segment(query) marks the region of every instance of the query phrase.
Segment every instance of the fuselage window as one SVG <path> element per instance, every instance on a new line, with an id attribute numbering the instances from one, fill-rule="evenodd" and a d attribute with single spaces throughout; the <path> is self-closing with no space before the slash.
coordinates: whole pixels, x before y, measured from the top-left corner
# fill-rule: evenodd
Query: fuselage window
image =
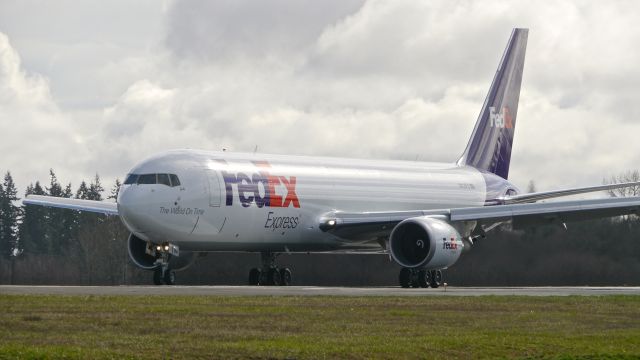
<path id="1" fill-rule="evenodd" d="M 156 184 L 156 174 L 143 174 L 138 177 L 137 184 Z"/>
<path id="2" fill-rule="evenodd" d="M 157 174 L 157 178 L 158 184 L 169 186 L 171 186 L 171 183 L 168 174 Z"/>
<path id="3" fill-rule="evenodd" d="M 172 186 L 180 186 L 180 182 L 177 176 L 178 175 L 173 174 L 169 174 L 171 181 Z"/>
<path id="4" fill-rule="evenodd" d="M 124 183 L 125 185 L 129 185 L 134 184 L 137 182 L 138 176 L 137 174 L 129 174 Z"/>

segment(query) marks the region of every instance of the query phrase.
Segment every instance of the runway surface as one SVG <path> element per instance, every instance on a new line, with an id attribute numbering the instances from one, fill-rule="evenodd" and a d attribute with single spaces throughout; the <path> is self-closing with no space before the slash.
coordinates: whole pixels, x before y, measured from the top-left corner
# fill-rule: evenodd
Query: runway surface
<path id="1" fill-rule="evenodd" d="M 307 286 L 272 287 L 244 286 L 41 286 L 19 285 L 0 285 L 0 294 L 23 295 L 145 295 L 230 296 L 476 296 L 499 295 L 534 296 L 568 296 L 572 295 L 587 296 L 618 295 L 640 295 L 640 287 L 490 287 L 441 287 L 437 289 L 404 289 L 397 287 L 329 287 Z"/>

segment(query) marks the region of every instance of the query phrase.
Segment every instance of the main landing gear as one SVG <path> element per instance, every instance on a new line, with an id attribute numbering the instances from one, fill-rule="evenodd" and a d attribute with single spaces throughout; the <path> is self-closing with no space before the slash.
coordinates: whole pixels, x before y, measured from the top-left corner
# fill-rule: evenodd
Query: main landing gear
<path id="1" fill-rule="evenodd" d="M 276 257 L 280 254 L 271 252 L 262 252 L 261 255 L 262 268 L 254 268 L 249 271 L 249 285 L 287 286 L 291 284 L 292 276 L 291 270 L 288 268 L 278 268 L 275 264 Z"/>
<path id="2" fill-rule="evenodd" d="M 442 283 L 443 275 L 441 270 L 430 270 L 420 269 L 402 268 L 399 275 L 399 280 L 401 287 L 406 288 L 412 287 L 417 289 L 418 287 L 425 288 L 429 287 L 438 288 Z"/>

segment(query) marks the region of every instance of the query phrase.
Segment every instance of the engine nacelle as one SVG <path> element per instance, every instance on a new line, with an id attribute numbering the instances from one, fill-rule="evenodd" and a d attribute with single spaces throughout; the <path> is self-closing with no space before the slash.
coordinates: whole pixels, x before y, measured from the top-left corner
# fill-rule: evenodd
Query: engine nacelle
<path id="1" fill-rule="evenodd" d="M 400 265 L 409 268 L 424 268 L 428 270 L 447 268 L 452 265 L 459 259 L 464 247 L 462 238 L 456 229 L 444 220 L 433 217 L 416 217 L 403 220 L 394 228 L 390 236 L 389 246 L 392 258 Z"/>
<path id="2" fill-rule="evenodd" d="M 128 241 L 128 252 L 130 258 L 136 266 L 146 270 L 152 270 L 156 268 L 156 263 L 157 257 L 147 253 L 147 241 L 144 240 L 137 237 L 133 234 L 130 234 Z M 169 260 L 169 267 L 173 270 L 178 271 L 186 269 L 194 263 L 198 253 L 189 251 L 180 251 L 180 256 L 171 256 Z"/>
<path id="3" fill-rule="evenodd" d="M 128 250 L 129 256 L 135 265 L 143 269 L 147 270 L 151 270 L 155 268 L 156 257 L 151 255 L 147 254 L 146 250 L 147 246 L 147 242 L 144 240 L 137 237 L 131 232 L 128 239 Z"/>

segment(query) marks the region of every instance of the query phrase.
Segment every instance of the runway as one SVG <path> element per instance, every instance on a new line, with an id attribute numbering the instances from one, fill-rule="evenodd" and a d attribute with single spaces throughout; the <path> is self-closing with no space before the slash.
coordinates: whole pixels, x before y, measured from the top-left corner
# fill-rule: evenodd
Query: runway
<path id="1" fill-rule="evenodd" d="M 120 295 L 155 296 L 159 295 L 206 296 L 493 296 L 567 296 L 640 295 L 640 287 L 450 287 L 441 287 L 437 289 L 404 289 L 397 287 L 329 287 L 307 286 L 272 287 L 244 286 L 41 286 L 19 285 L 0 285 L 0 295 L 94 295 L 107 296 Z"/>

